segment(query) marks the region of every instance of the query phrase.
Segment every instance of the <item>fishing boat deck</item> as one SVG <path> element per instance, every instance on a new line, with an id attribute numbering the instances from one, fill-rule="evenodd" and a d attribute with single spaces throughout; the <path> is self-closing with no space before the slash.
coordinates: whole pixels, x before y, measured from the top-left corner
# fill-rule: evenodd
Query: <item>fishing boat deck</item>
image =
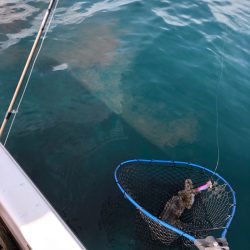
<path id="1" fill-rule="evenodd" d="M 48 202 L 13 158 L 8 152 L 2 144 L 0 144 L 0 216 L 22 249 L 33 249 L 39 250 L 50 249 L 70 250 L 85 249 Z"/>

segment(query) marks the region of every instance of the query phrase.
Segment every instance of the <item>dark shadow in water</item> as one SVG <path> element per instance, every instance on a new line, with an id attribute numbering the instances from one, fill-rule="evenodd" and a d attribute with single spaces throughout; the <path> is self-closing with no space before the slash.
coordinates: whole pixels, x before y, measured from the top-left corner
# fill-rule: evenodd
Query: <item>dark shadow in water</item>
<path id="1" fill-rule="evenodd" d="M 134 249 L 138 249 L 138 241 L 135 236 L 135 211 L 121 195 L 113 178 L 113 172 L 115 168 L 121 161 L 131 158 L 150 158 L 151 156 L 163 158 L 163 153 L 156 147 L 150 143 L 129 125 L 118 115 L 110 111 L 107 106 L 94 97 L 75 79 L 66 76 L 65 81 L 70 82 L 71 89 L 75 91 L 81 90 L 85 100 L 76 100 L 82 104 L 82 110 L 78 108 L 69 109 L 74 101 L 75 96 L 66 97 L 58 88 L 58 84 L 49 84 L 50 92 L 55 94 L 54 98 L 55 102 L 46 103 L 46 94 L 45 79 L 40 83 L 42 87 L 34 92 L 30 90 L 36 97 L 29 97 L 20 114 L 20 118 L 17 119 L 13 133 L 8 142 L 8 148 L 27 173 L 63 218 L 82 241 L 90 249 L 129 249 Z M 31 104 L 32 98 L 36 98 L 37 110 L 40 110 L 40 116 L 35 112 L 30 114 L 25 107 Z M 48 109 L 42 105 L 53 107 L 60 100 L 65 103 L 60 103 L 61 108 L 57 109 L 56 114 L 45 113 Z"/>

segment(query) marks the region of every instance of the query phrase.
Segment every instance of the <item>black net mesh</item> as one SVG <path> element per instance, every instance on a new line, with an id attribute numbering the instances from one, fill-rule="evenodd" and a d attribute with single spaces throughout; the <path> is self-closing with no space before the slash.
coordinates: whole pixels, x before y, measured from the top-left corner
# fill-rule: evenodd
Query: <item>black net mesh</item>
<path id="1" fill-rule="evenodd" d="M 186 179 L 192 179 L 195 188 L 204 184 L 209 180 L 212 180 L 214 186 L 209 190 L 203 191 L 195 196 L 195 201 L 191 209 L 185 209 L 179 221 L 174 224 L 173 226 L 197 238 L 204 238 L 210 235 L 219 237 L 232 213 L 233 205 L 233 195 L 231 189 L 219 178 L 204 169 L 194 167 L 188 164 L 181 164 L 162 162 L 151 162 L 137 161 L 135 162 L 129 162 L 122 165 L 117 170 L 116 175 L 118 182 L 127 194 L 144 209 L 152 215 L 158 218 L 163 209 L 166 202 L 184 188 L 184 183 Z M 143 232 L 144 236 L 147 229 L 150 231 L 151 240 L 159 241 L 163 245 L 182 245 L 191 246 L 193 243 L 186 238 L 162 225 L 156 220 L 151 218 L 137 208 L 138 218 L 137 222 L 142 230 L 144 226 Z"/>

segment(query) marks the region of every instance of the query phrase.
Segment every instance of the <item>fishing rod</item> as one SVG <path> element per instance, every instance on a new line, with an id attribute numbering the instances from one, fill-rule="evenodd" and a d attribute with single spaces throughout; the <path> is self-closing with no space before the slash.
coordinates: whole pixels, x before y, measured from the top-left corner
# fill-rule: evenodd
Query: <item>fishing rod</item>
<path id="1" fill-rule="evenodd" d="M 50 0 L 50 2 L 46 12 L 44 16 L 38 32 L 36 36 L 35 40 L 32 47 L 27 59 L 24 67 L 20 77 L 14 93 L 6 113 L 3 121 L 1 125 L 0 132 L 0 138 L 2 137 L 4 130 L 11 115 L 12 114 L 16 111 L 13 110 L 13 107 L 15 103 L 21 87 L 23 83 L 24 78 L 26 74 L 36 50 L 38 44 L 42 34 L 44 30 L 49 17 L 55 1 L 57 0 Z"/>

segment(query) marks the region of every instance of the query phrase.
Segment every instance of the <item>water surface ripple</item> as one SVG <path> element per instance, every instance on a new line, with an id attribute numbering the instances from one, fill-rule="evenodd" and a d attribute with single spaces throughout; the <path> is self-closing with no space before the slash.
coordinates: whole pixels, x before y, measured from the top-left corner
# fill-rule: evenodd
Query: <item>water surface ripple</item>
<path id="1" fill-rule="evenodd" d="M 215 101 L 218 93 L 219 115 L 219 135 L 221 159 L 218 171 L 232 184 L 236 191 L 238 204 L 237 213 L 228 235 L 231 249 L 247 249 L 250 245 L 249 223 L 246 217 L 250 203 L 248 191 L 250 178 L 249 169 L 250 118 L 249 114 L 250 100 L 250 0 L 231 0 L 178 1 L 162 0 L 158 1 L 128 0 L 78 1 L 60 0 L 59 5 L 43 48 L 34 70 L 31 81 L 7 145 L 10 151 L 88 249 L 149 249 L 148 244 L 137 239 L 133 209 L 121 196 L 113 179 L 113 172 L 117 164 L 124 160 L 134 158 L 150 158 L 173 159 L 194 162 L 214 169 L 217 157 L 215 130 L 216 126 Z M 2 119 L 48 3 L 48 0 L 1 0 L 0 5 L 0 114 Z"/>

